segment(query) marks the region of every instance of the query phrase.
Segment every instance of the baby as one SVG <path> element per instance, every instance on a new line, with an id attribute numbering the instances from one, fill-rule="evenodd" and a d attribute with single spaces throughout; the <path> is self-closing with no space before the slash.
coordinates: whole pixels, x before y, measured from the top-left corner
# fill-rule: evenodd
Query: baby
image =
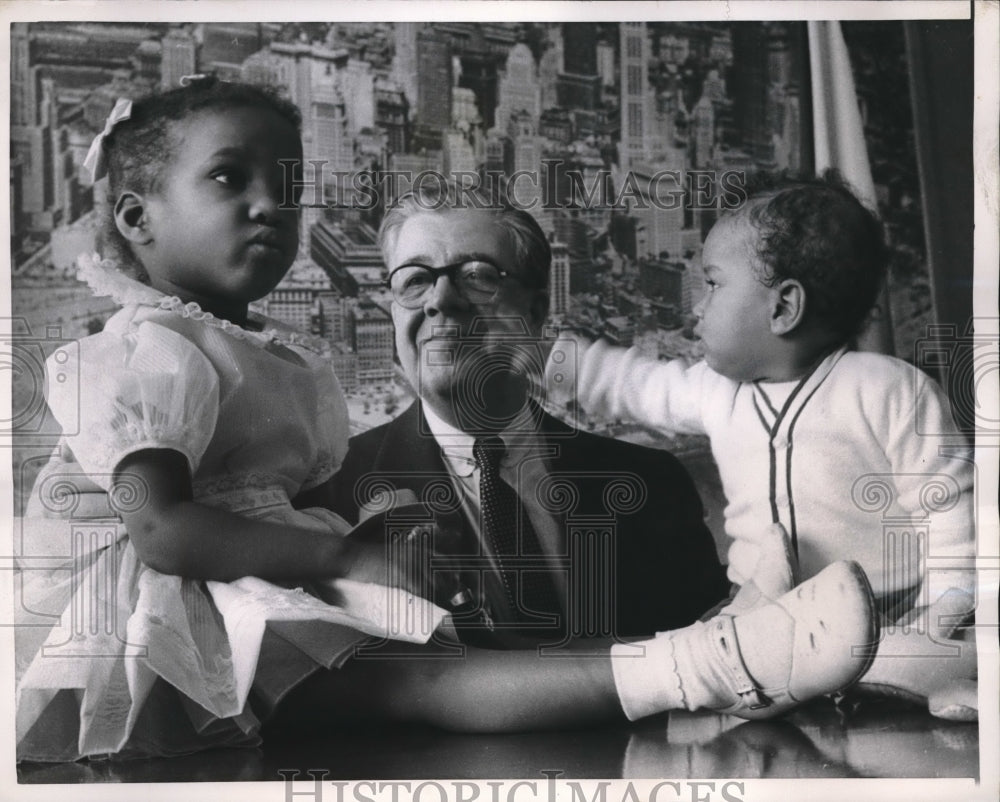
<path id="1" fill-rule="evenodd" d="M 728 552 L 729 578 L 740 587 L 728 609 L 735 612 L 774 598 L 835 560 L 854 559 L 864 568 L 890 620 L 930 611 L 954 620 L 973 609 L 971 571 L 925 569 L 928 555 L 954 567 L 974 554 L 972 461 L 946 453 L 946 444 L 968 451 L 953 421 L 946 396 L 930 378 L 908 364 L 886 355 L 851 351 L 850 343 L 866 322 L 886 273 L 886 248 L 878 221 L 832 173 L 823 179 L 794 180 L 766 178 L 742 207 L 722 216 L 704 243 L 703 262 L 707 292 L 694 310 L 705 359 L 690 367 L 682 361 L 660 361 L 601 341 L 590 343 L 574 335 L 579 361 L 575 385 L 579 403 L 589 413 L 611 419 L 629 419 L 661 431 L 708 434 L 727 500 L 726 531 L 733 540 Z M 926 524 L 927 542 L 901 547 L 883 538 L 882 517 Z M 873 486 L 888 494 L 882 516 L 872 514 L 870 493 Z M 549 373 L 563 372 L 572 360 L 551 361 Z"/>

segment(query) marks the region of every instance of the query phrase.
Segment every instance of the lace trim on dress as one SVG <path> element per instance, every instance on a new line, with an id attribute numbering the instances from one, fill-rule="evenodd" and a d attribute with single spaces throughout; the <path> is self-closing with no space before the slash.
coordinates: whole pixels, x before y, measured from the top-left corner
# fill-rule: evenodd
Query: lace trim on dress
<path id="1" fill-rule="evenodd" d="M 194 481 L 192 485 L 193 492 L 199 497 L 217 495 L 253 488 L 258 489 L 264 489 L 282 486 L 281 477 L 273 473 L 255 471 L 217 477 L 210 479 Z"/>
<path id="2" fill-rule="evenodd" d="M 210 327 L 219 329 L 236 338 L 263 345 L 272 342 L 302 348 L 324 356 L 329 355 L 329 345 L 322 339 L 298 332 L 264 316 L 250 312 L 247 319 L 261 326 L 260 332 L 244 328 L 204 310 L 195 302 L 183 302 L 178 296 L 169 296 L 124 274 L 112 259 L 102 259 L 97 253 L 80 255 L 77 262 L 77 278 L 86 283 L 95 296 L 108 297 L 120 305 L 140 305 L 156 307 L 200 322 Z"/>
<path id="3" fill-rule="evenodd" d="M 339 467 L 339 461 L 331 456 L 320 454 L 316 462 L 305 479 L 302 483 L 302 490 L 310 489 L 319 485 L 334 475 Z"/>

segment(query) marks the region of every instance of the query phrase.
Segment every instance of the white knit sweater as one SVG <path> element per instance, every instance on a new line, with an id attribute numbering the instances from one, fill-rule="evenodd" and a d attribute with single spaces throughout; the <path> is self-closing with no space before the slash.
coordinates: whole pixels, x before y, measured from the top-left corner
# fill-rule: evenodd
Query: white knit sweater
<path id="1" fill-rule="evenodd" d="M 582 352 L 576 383 L 579 403 L 591 414 L 635 421 L 662 431 L 708 434 L 727 498 L 726 531 L 733 539 L 728 555 L 730 580 L 740 584 L 749 578 L 755 549 L 747 547 L 774 521 L 782 523 L 793 539 L 805 580 L 836 559 L 855 559 L 866 571 L 878 596 L 924 585 L 918 604 L 930 604 L 951 586 L 971 592 L 975 534 L 973 520 L 973 465 L 967 443 L 954 424 L 947 398 L 933 380 L 905 362 L 883 355 L 842 350 L 830 355 L 805 379 L 784 383 L 740 383 L 721 376 L 702 362 L 688 368 L 682 361 L 661 361 L 599 341 Z"/>

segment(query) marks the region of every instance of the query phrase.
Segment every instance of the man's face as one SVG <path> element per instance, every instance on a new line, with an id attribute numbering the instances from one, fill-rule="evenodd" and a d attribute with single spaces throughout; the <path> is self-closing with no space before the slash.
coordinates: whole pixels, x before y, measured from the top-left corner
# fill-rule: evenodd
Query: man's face
<path id="1" fill-rule="evenodd" d="M 490 262 L 508 274 L 492 301 L 475 303 L 462 295 L 449 275 L 439 274 L 417 308 L 405 308 L 394 302 L 392 308 L 397 352 L 404 373 L 425 403 L 451 424 L 468 429 L 468 421 L 497 416 L 502 419 L 511 403 L 520 410 L 524 400 L 525 385 L 509 372 L 519 344 L 538 340 L 547 309 L 546 291 L 525 285 L 525 266 L 517 264 L 512 240 L 489 211 L 470 209 L 419 212 L 406 220 L 387 246 L 386 261 L 390 273 L 400 266 L 418 264 L 432 269 L 477 260 Z"/>

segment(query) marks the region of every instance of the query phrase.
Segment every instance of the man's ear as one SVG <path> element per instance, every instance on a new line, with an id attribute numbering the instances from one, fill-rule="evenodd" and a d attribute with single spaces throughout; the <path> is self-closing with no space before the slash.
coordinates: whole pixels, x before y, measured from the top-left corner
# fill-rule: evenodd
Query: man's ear
<path id="1" fill-rule="evenodd" d="M 535 291 L 530 308 L 532 319 L 531 323 L 536 329 L 541 330 L 547 320 L 549 308 L 549 296 L 546 290 L 539 289 Z"/>
<path id="2" fill-rule="evenodd" d="M 807 302 L 805 290 L 799 281 L 792 279 L 785 279 L 773 288 L 770 327 L 773 334 L 780 335 L 789 334 L 800 325 L 804 319 Z"/>
<path id="3" fill-rule="evenodd" d="M 128 242 L 135 244 L 147 244 L 152 241 L 152 235 L 148 228 L 147 211 L 143 197 L 131 191 L 126 191 L 119 196 L 114 208 L 114 215 L 117 229 Z"/>

